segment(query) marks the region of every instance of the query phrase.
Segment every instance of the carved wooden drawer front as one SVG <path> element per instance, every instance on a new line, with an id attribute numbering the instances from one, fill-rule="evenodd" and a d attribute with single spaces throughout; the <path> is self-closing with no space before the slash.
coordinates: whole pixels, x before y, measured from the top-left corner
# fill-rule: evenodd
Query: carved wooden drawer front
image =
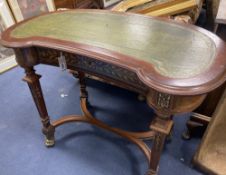
<path id="1" fill-rule="evenodd" d="M 140 89 L 146 89 L 146 86 L 138 79 L 137 75 L 133 72 L 117 66 L 101 61 L 96 60 L 92 58 L 87 57 L 63 52 L 63 54 L 65 57 L 68 68 L 78 70 L 83 70 L 83 71 L 91 73 L 96 74 L 112 79 L 134 86 Z M 37 48 L 38 55 L 40 64 L 41 63 L 53 65 L 58 65 L 58 57 L 59 57 L 61 53 L 59 51 L 51 49 Z"/>

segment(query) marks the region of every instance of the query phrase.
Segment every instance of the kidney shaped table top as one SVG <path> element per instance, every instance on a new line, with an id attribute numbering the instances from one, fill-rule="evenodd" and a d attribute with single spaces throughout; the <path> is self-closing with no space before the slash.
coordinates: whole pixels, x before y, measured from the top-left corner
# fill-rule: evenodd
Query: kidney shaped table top
<path id="1" fill-rule="evenodd" d="M 134 14 L 95 10 L 73 10 L 50 13 L 24 21 L 13 26 L 6 30 L 2 36 L 1 43 L 7 47 L 14 48 L 18 64 L 25 69 L 26 75 L 24 79 L 29 85 L 41 118 L 47 146 L 52 146 L 54 143 L 54 131 L 56 127 L 64 123 L 75 121 L 87 122 L 98 126 L 116 133 L 132 141 L 138 145 L 145 154 L 149 161 L 150 165 L 148 174 L 156 174 L 159 160 L 166 136 L 170 134 L 173 123 L 171 116 L 176 113 L 187 112 L 191 111 L 201 104 L 207 93 L 218 87 L 225 81 L 226 51 L 224 42 L 215 35 L 201 28 L 184 24 L 178 24 L 171 21 Z M 150 126 L 151 130 L 144 133 L 134 133 L 113 128 L 106 125 L 91 116 L 86 106 L 88 96 L 85 87 L 84 73 L 88 73 L 121 83 L 125 83 L 131 86 L 147 87 L 147 102 L 155 111 L 157 116 L 152 122 Z M 36 74 L 33 67 L 38 64 L 58 65 L 58 60 L 60 60 L 70 68 L 79 72 L 79 78 L 81 86 L 81 107 L 84 113 L 82 116 L 66 116 L 56 121 L 50 122 L 39 82 L 40 75 Z M 150 138 L 154 137 L 153 147 L 151 152 L 141 139 L 146 138 Z"/>

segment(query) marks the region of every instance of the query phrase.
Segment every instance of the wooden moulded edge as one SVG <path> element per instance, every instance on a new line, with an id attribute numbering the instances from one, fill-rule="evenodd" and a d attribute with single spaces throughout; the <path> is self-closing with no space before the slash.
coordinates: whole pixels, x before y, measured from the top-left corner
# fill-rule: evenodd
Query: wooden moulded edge
<path id="1" fill-rule="evenodd" d="M 170 20 L 153 17 L 145 16 L 137 14 L 119 12 L 115 12 L 103 10 L 89 10 L 82 9 L 78 10 L 73 10 L 77 12 L 98 13 L 110 13 L 128 16 L 142 16 L 143 18 L 147 18 L 155 20 L 159 20 L 163 21 L 167 23 L 173 23 L 179 26 L 189 28 L 197 32 L 200 32 L 212 39 L 216 46 L 216 58 L 214 62 L 209 69 L 198 75 L 190 78 L 183 79 L 166 77 L 156 72 L 154 68 L 151 64 L 144 61 L 137 60 L 137 59 L 127 55 L 125 55 L 106 49 L 78 43 L 53 39 L 42 37 L 34 37 L 22 39 L 18 39 L 10 37 L 10 33 L 15 27 L 33 19 L 26 20 L 18 24 L 11 27 L 3 33 L 1 42 L 4 46 L 13 48 L 36 47 L 44 47 L 69 52 L 75 54 L 79 54 L 122 67 L 131 70 L 137 74 L 139 78 L 143 83 L 149 87 L 161 92 L 166 93 L 177 95 L 198 95 L 206 93 L 214 89 L 222 84 L 226 79 L 226 61 L 225 57 L 226 53 L 225 44 L 220 38 L 208 31 L 204 29 L 194 26 L 186 24 L 179 24 Z M 51 12 L 54 13 L 64 13 L 64 11 L 59 11 L 57 12 Z"/>

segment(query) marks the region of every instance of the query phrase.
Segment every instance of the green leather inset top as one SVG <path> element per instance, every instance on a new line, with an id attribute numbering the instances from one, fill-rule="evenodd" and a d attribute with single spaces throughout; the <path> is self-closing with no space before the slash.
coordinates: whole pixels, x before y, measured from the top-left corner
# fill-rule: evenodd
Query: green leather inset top
<path id="1" fill-rule="evenodd" d="M 63 13 L 56 13 L 39 17 L 24 23 L 13 30 L 11 36 L 15 38 L 25 38 L 34 36 L 38 36 L 70 41 L 94 46 L 107 49 L 113 51 L 126 55 L 151 63 L 155 68 L 157 72 L 164 76 L 174 78 L 187 78 L 192 77 L 201 73 L 208 69 L 212 63 L 215 56 L 216 47 L 213 41 L 207 36 L 197 31 L 174 24 L 144 17 L 137 15 L 123 15 L 105 12 L 96 12 L 66 11 Z"/>

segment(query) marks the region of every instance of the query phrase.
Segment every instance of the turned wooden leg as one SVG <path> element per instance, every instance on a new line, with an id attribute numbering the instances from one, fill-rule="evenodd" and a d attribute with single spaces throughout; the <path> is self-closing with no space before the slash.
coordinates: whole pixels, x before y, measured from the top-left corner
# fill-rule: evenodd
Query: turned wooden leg
<path id="1" fill-rule="evenodd" d="M 86 89 L 85 74 L 82 72 L 78 72 L 78 76 L 80 85 L 80 98 L 85 98 L 87 101 L 88 103 L 88 91 L 87 93 Z"/>
<path id="2" fill-rule="evenodd" d="M 161 154 L 164 146 L 165 141 L 168 135 L 170 135 L 172 127 L 173 127 L 173 121 L 170 119 L 162 119 L 158 117 L 156 118 L 155 118 L 151 125 L 151 128 L 154 132 L 155 130 L 155 135 L 152 148 L 151 155 L 150 167 L 147 173 L 147 175 L 157 175 L 158 171 L 158 167 L 160 159 Z"/>
<path id="3" fill-rule="evenodd" d="M 190 118 L 187 122 L 186 124 L 187 128 L 187 130 L 183 133 L 182 138 L 186 140 L 188 140 L 192 137 L 194 136 L 198 136 L 201 137 L 204 133 L 211 119 L 212 118 L 195 112 L 193 112 L 192 116 Z"/>
<path id="4" fill-rule="evenodd" d="M 54 135 L 55 128 L 51 125 L 50 121 L 46 107 L 42 91 L 41 86 L 39 80 L 41 77 L 40 75 L 36 74 L 34 69 L 32 68 L 34 67 L 26 67 L 25 70 L 26 75 L 23 80 L 27 82 L 33 97 L 33 99 L 35 103 L 37 108 L 43 125 L 43 130 L 42 128 L 43 133 L 46 137 L 45 143 L 47 147 L 49 147 L 54 146 L 55 142 Z"/>

